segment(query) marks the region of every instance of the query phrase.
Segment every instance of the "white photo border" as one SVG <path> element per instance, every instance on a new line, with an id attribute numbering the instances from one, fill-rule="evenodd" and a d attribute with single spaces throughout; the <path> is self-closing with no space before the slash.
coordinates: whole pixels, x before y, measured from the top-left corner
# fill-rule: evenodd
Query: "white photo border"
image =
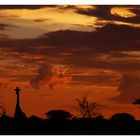
<path id="1" fill-rule="evenodd" d="M 0 5 L 140 5 L 140 0 L 0 0 Z"/>

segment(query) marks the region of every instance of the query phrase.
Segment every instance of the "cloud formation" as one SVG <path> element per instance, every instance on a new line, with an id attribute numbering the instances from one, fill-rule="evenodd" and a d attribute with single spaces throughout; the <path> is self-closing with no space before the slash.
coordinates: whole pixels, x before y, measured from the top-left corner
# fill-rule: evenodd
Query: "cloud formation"
<path id="1" fill-rule="evenodd" d="M 103 85 L 103 84 L 108 85 L 112 82 L 112 78 L 117 78 L 118 75 L 129 74 L 133 72 L 139 73 L 140 65 L 140 40 L 139 36 L 140 32 L 140 28 L 138 28 L 126 25 L 108 24 L 108 23 L 95 29 L 90 31 L 76 30 L 59 30 L 45 33 L 39 36 L 32 38 L 27 38 L 21 39 L 15 38 L 11 38 L 7 36 L 3 33 L 0 37 L 0 41 L 1 57 L 8 59 L 19 60 L 19 62 L 26 66 L 28 73 L 20 74 L 15 70 L 19 80 L 26 75 L 26 79 L 31 82 L 32 87 L 38 88 L 46 82 L 48 86 L 49 81 L 51 81 L 50 85 L 58 85 L 54 83 L 64 83 L 70 79 L 61 74 L 56 73 L 52 71 L 53 67 L 45 63 L 49 61 L 55 65 L 62 65 L 72 67 L 78 70 L 85 69 L 88 71 L 96 71 L 96 75 L 89 74 L 88 76 L 83 76 L 82 74 L 78 76 L 73 76 L 72 83 L 76 83 L 88 85 L 90 82 L 90 85 L 96 84 Z M 92 8 L 79 8 L 71 6 L 69 7 L 57 7 L 57 9 L 70 9 L 81 10 L 85 12 L 90 12 L 88 11 L 93 10 L 96 17 L 101 18 L 105 20 L 113 20 L 119 18 L 124 18 L 116 15 L 112 15 L 110 12 L 112 8 L 115 8 L 115 6 L 95 6 Z M 107 75 L 109 74 L 102 75 L 98 75 L 98 70 L 116 72 L 114 75 Z M 138 12 L 138 7 L 133 6 L 128 8 L 131 10 L 136 10 L 135 13 Z M 45 18 L 36 18 L 37 22 L 43 22 Z M 6 66 L 2 69 L 5 71 L 10 67 Z M 33 18 L 30 20 L 35 24 L 40 24 L 34 22 Z M 113 81 L 112 85 L 116 85 L 116 81 Z M 86 13 L 79 13 L 81 17 L 81 15 Z M 108 15 L 111 14 L 110 19 L 109 19 Z M 71 73 L 74 74 L 75 70 Z M 121 5 L 119 8 L 123 8 Z M 81 12 L 80 10 L 75 12 Z M 14 77 L 9 74 L 9 76 Z M 8 60 L 5 61 L 8 62 Z"/>
<path id="2" fill-rule="evenodd" d="M 98 6 L 88 9 L 84 10 L 86 9 L 80 9 L 76 10 L 77 13 L 89 16 L 94 16 L 99 18 L 100 20 L 113 21 L 127 22 L 130 23 L 138 23 L 139 25 L 140 21 L 139 22 L 140 14 L 140 6 L 127 6 L 129 5 L 123 6 L 118 6 L 112 5 L 108 6 L 98 5 Z M 124 13 L 122 12 L 119 14 L 126 14 L 126 16 L 124 15 L 124 16 L 112 12 L 113 8 L 118 8 L 117 10 L 119 11 L 120 9 L 120 11 L 124 9 L 125 11 Z M 129 16 L 131 12 L 134 15 L 136 16 L 131 16 L 129 18 L 128 13 L 129 11 Z M 125 13 L 126 11 L 127 13 Z"/>
<path id="3" fill-rule="evenodd" d="M 139 46 L 140 44 L 139 39 L 140 29 L 124 25 L 107 24 L 105 27 L 99 28 L 95 31 L 89 32 L 78 31 L 64 30 L 57 31 L 44 34 L 36 38 L 30 39 L 13 39 L 5 37 L 0 39 L 0 49 L 2 50 L 1 57 L 6 58 L 10 60 L 12 56 L 12 59 L 18 60 L 25 65 L 29 72 L 27 74 L 32 86 L 37 88 L 45 82 L 44 77 L 46 77 L 46 81 L 55 75 L 53 82 L 49 85 L 56 83 L 60 83 L 64 80 L 65 81 L 70 80 L 62 77 L 61 80 L 55 80 L 61 78 L 57 74 L 52 73 L 50 66 L 46 66 L 45 62 L 49 60 L 51 64 L 58 65 L 62 64 L 72 67 L 76 69 L 86 69 L 94 71 L 104 70 L 115 71 L 121 74 L 132 73 L 132 72 L 139 73 L 140 65 L 140 56 L 139 52 L 140 50 Z M 92 81 L 91 85 L 97 83 L 105 84 L 109 84 L 105 81 L 111 81 L 107 74 L 103 76 L 93 76 L 93 80 L 88 76 L 85 77 L 86 80 L 85 85 Z M 76 77 L 76 76 L 72 79 L 78 81 L 75 83 L 84 84 L 79 80 L 83 81 L 83 77 Z M 38 69 L 38 76 L 35 75 L 34 70 L 33 73 L 31 68 Z M 41 62 L 44 65 L 40 65 Z M 32 80 L 36 76 L 33 82 Z M 117 77 L 116 75 L 112 77 Z"/>
<path id="4" fill-rule="evenodd" d="M 140 88 L 140 77 L 139 77 L 135 75 L 123 75 L 123 77 L 121 79 L 120 83 L 118 87 L 118 89 L 117 89 L 120 94 L 121 95 L 117 95 L 119 96 L 113 98 L 113 100 L 119 102 L 123 103 L 127 103 L 132 104 L 132 102 L 136 99 L 140 98 L 140 92 L 139 94 Z"/>
<path id="5" fill-rule="evenodd" d="M 39 69 L 38 70 L 37 75 L 33 80 L 32 79 L 30 83 L 33 88 L 38 89 L 43 86 L 46 85 L 47 85 L 52 89 L 57 85 L 65 85 L 70 82 L 70 81 L 72 78 L 71 76 L 67 75 L 66 76 L 67 67 L 62 66 L 60 67 L 55 68 L 53 65 L 46 63 L 44 65 L 43 63 Z"/>
<path id="6" fill-rule="evenodd" d="M 13 5 L 1 5 L 0 8 L 0 10 L 11 9 L 31 9 L 29 10 L 39 9 L 44 7 L 48 7 L 47 6 L 41 5 L 17 5 L 19 6 Z M 51 7 L 53 7 L 53 5 L 48 6 Z"/>
<path id="7" fill-rule="evenodd" d="M 59 105 L 58 100 L 61 99 L 60 104 L 72 104 L 74 96 L 79 96 L 88 88 L 94 94 L 90 94 L 91 98 L 103 101 L 104 102 L 111 102 L 111 106 L 115 106 L 113 110 L 117 105 L 119 112 L 122 108 L 122 104 L 128 108 L 135 98 L 139 98 L 140 82 L 140 33 L 139 6 L 70 6 L 41 6 L 0 6 L 0 17 L 1 21 L 0 28 L 0 87 L 10 91 L 17 85 L 30 92 L 35 103 L 37 102 L 41 105 L 42 101 L 38 102 L 39 96 L 31 93 L 39 92 L 40 95 L 46 95 L 47 88 L 56 89 L 59 85 L 58 91 L 54 98 L 46 98 L 49 102 L 49 106 L 54 105 Z M 62 87 L 67 84 L 68 88 L 64 88 Z M 34 89 L 41 89 L 38 91 L 32 90 Z M 107 99 L 114 97 L 111 101 Z M 66 99 L 62 102 L 61 98 Z M 43 106 L 47 100 L 44 100 Z M 8 101 L 12 101 L 10 97 Z"/>
<path id="8" fill-rule="evenodd" d="M 17 28 L 18 26 L 6 24 L 0 23 L 0 30 L 6 30 L 8 28 Z"/>

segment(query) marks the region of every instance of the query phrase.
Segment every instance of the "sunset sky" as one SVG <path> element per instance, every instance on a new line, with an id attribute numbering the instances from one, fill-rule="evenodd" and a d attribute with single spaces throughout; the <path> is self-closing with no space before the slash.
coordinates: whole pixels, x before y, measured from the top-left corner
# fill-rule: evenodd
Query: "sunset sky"
<path id="1" fill-rule="evenodd" d="M 49 6 L 0 6 L 0 102 L 3 102 L 9 115 L 13 117 L 16 101 L 16 97 L 14 89 L 17 85 L 22 89 L 20 96 L 22 109 L 28 116 L 35 115 L 42 117 L 44 117 L 46 112 L 52 109 L 63 109 L 69 111 L 75 115 L 79 115 L 75 107 L 77 104 L 75 98 L 82 98 L 82 96 L 87 95 L 90 102 L 96 102 L 101 105 L 99 112 L 108 118 L 113 114 L 119 112 L 126 112 L 135 115 L 136 119 L 140 119 L 140 111 L 138 107 L 131 104 L 134 99 L 140 98 L 140 6 L 126 6 L 76 5 L 58 5 L 60 6 L 51 5 Z"/>

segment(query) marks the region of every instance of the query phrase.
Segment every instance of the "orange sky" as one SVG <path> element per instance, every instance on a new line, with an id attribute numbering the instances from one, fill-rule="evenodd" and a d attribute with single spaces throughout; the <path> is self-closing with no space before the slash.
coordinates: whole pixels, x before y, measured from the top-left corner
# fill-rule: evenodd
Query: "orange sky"
<path id="1" fill-rule="evenodd" d="M 75 110 L 76 102 L 75 98 L 80 98 L 88 92 L 88 98 L 90 102 L 97 102 L 103 106 L 99 111 L 106 117 L 110 117 L 113 113 L 120 112 L 127 112 L 135 115 L 135 117 L 140 119 L 138 107 L 131 104 L 133 100 L 140 97 L 139 91 L 140 89 L 140 36 L 140 24 L 139 20 L 140 16 L 140 6 L 97 6 L 87 5 L 85 6 L 81 5 L 74 6 L 61 5 L 57 6 L 0 6 L 0 90 L 1 88 L 0 99 L 5 105 L 8 114 L 12 116 L 14 112 L 16 99 L 14 92 L 14 88 L 17 86 L 21 87 L 21 105 L 22 109 L 28 116 L 35 115 L 43 117 L 46 112 L 51 109 L 64 109 L 69 111 L 76 115 L 79 113 Z"/>

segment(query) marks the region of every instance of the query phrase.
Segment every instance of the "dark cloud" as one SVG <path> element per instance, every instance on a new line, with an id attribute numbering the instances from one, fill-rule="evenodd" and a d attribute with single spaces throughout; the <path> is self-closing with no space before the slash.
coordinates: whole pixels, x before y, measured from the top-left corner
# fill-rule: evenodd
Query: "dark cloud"
<path id="1" fill-rule="evenodd" d="M 117 25 L 109 24 L 92 32 L 73 31 L 67 30 L 47 33 L 37 38 L 29 39 L 10 40 L 8 39 L 0 40 L 0 48 L 7 48 L 12 51 L 20 53 L 20 54 L 25 53 L 31 55 L 43 55 L 47 59 L 51 59 L 55 63 L 67 64 L 73 66 L 95 68 L 119 70 L 139 70 L 140 66 L 139 60 L 135 61 L 131 60 L 131 55 L 127 55 L 122 53 L 122 51 L 130 52 L 131 51 L 140 51 L 140 39 L 139 35 L 140 33 L 140 29 L 124 25 Z M 115 57 L 115 58 L 122 59 L 117 61 L 110 60 Z M 123 60 L 123 58 L 127 57 L 129 56 L 130 60 Z M 107 57 L 103 59 L 104 55 Z"/>
<path id="2" fill-rule="evenodd" d="M 10 15 L 4 16 L 6 15 L 0 15 L 1 20 L 2 19 L 6 19 L 17 18 L 19 16 L 14 15 Z"/>
<path id="3" fill-rule="evenodd" d="M 0 23 L 0 30 L 6 30 L 8 28 L 17 28 L 18 26 L 7 24 Z"/>
<path id="4" fill-rule="evenodd" d="M 140 98 L 140 92 L 139 94 L 140 88 L 140 77 L 139 77 L 135 75 L 123 75 L 122 79 L 121 80 L 117 90 L 119 91 L 120 95 L 119 95 L 116 97 L 111 100 L 113 100 L 117 102 L 128 103 L 130 103 L 131 104 L 135 99 Z"/>
<path id="5" fill-rule="evenodd" d="M 128 71 L 128 72 L 131 71 L 129 72 L 133 71 L 139 71 L 140 67 L 140 62 L 138 61 L 133 61 L 129 60 L 127 61 L 125 60 L 121 61 L 123 60 L 117 61 L 112 61 L 102 60 L 104 61 L 100 60 L 91 60 L 86 62 L 79 62 L 79 64 L 83 65 L 81 64 L 83 64 L 85 68 L 86 67 L 96 69 L 106 69 L 118 71 L 124 71 L 124 72 Z M 77 66 L 79 66 L 81 65 L 78 65 L 78 62 L 76 62 Z M 82 58 L 81 61 L 84 61 Z M 129 68 L 129 71 L 128 70 Z"/>
<path id="6" fill-rule="evenodd" d="M 10 38 L 9 36 L 4 34 L 0 34 L 0 40 L 4 40 Z"/>
<path id="7" fill-rule="evenodd" d="M 101 74 L 97 74 L 95 75 L 73 75 L 72 78 L 71 84 L 76 85 L 85 85 L 94 86 L 92 85 L 96 86 L 94 85 L 99 86 L 116 86 L 117 84 L 117 77 L 116 75 L 112 75 L 104 74 L 105 75 Z"/>
<path id="8" fill-rule="evenodd" d="M 43 22 L 47 20 L 48 20 L 50 19 L 40 18 L 39 19 L 35 19 L 34 22 Z"/>
<path id="9" fill-rule="evenodd" d="M 63 85 L 67 83 L 83 85 L 110 85 L 114 86 L 119 81 L 115 81 L 116 75 L 101 75 L 88 76 L 78 75 L 73 76 L 71 81 L 71 75 L 65 72 L 66 68 L 53 68 L 52 64 L 60 64 L 65 65 L 79 69 L 85 68 L 90 69 L 96 70 L 101 69 L 105 70 L 118 71 L 124 73 L 132 73 L 140 70 L 140 65 L 139 56 L 132 55 L 130 52 L 133 51 L 140 51 L 140 28 L 136 28 L 125 25 L 106 24 L 104 27 L 98 28 L 94 31 L 88 32 L 82 31 L 62 30 L 46 33 L 36 38 L 28 39 L 13 39 L 3 34 L 0 34 L 0 44 L 1 54 L 7 56 L 5 57 L 11 56 L 16 59 L 20 60 L 24 63 L 31 64 L 35 64 L 36 69 L 36 73 L 29 74 L 25 79 L 25 74 L 17 75 L 16 81 L 22 81 L 22 79 L 25 81 L 30 80 L 30 85 L 34 88 L 38 89 L 44 85 L 46 85 L 52 88 L 56 85 Z M 118 90 L 120 95 L 111 100 L 119 102 L 129 102 L 135 98 L 138 98 L 139 94 L 138 92 L 140 85 L 140 78 L 133 75 L 124 75 L 121 80 Z M 130 20 L 130 18 L 126 19 L 110 14 L 110 9 L 114 6 L 97 6 L 97 9 L 91 9 L 85 10 L 81 9 L 77 9 L 77 12 L 82 14 L 99 17 L 100 19 L 111 20 L 116 20 L 121 21 Z M 18 6 L 12 7 L 8 6 L 7 9 L 12 9 L 17 8 L 24 9 L 35 9 L 42 8 L 45 6 L 28 6 L 22 7 Z M 4 30 L 10 27 L 15 27 L 7 24 L 0 24 L 0 30 Z M 138 14 L 135 18 L 139 18 L 138 17 L 139 12 L 138 7 L 134 6 L 133 12 Z M 35 19 L 34 22 L 42 22 L 47 19 Z M 60 5 L 59 9 L 68 8 L 73 8 L 71 7 L 61 7 Z M 135 20 L 130 22 L 139 23 Z M 123 53 L 124 51 L 130 54 Z M 49 64 L 47 63 L 49 60 Z M 29 66 L 32 67 L 32 65 Z"/>
<path id="10" fill-rule="evenodd" d="M 44 8 L 46 7 L 50 8 L 48 7 L 52 8 L 50 7 L 56 7 L 56 5 L 1 5 L 0 8 L 0 10 L 11 9 L 27 9 L 31 10 Z"/>
<path id="11" fill-rule="evenodd" d="M 28 50 L 30 46 L 36 50 L 36 46 L 49 45 L 47 46 L 51 45 L 51 47 L 47 49 L 54 49 L 53 48 L 57 49 L 58 48 L 62 50 L 60 51 L 67 52 L 70 50 L 73 51 L 82 51 L 79 49 L 84 49 L 84 53 L 87 49 L 88 52 L 90 50 L 94 52 L 98 52 L 102 53 L 106 52 L 119 51 L 123 50 L 124 51 L 132 51 L 139 50 L 139 43 L 140 45 L 139 38 L 140 30 L 139 28 L 135 28 L 124 25 L 119 25 L 107 24 L 107 25 L 101 28 L 99 28 L 95 31 L 91 32 L 73 31 L 69 30 L 63 30 L 47 33 L 43 35 L 38 37 L 39 38 L 28 39 L 10 40 L 10 42 L 6 41 L 1 41 L 2 46 L 4 45 L 9 46 L 9 42 L 11 44 L 13 48 L 24 50 L 27 46 Z M 76 48 L 74 47 L 77 46 Z"/>
<path id="12" fill-rule="evenodd" d="M 117 25 L 109 24 L 92 32 L 74 31 L 66 30 L 47 33 L 37 38 L 29 39 L 10 39 L 5 37 L 0 39 L 0 47 L 3 51 L 2 55 L 6 54 L 6 58 L 10 55 L 17 59 L 18 58 L 24 63 L 30 64 L 34 64 L 38 66 L 38 70 L 34 76 L 30 83 L 32 87 L 36 88 L 40 88 L 40 86 L 46 84 L 52 87 L 56 85 L 61 83 L 65 84 L 66 81 L 71 81 L 70 77 L 64 76 L 63 78 L 59 75 L 53 74 L 49 65 L 44 62 L 50 62 L 50 64 L 60 64 L 80 69 L 84 68 L 96 70 L 100 69 L 118 71 L 124 73 L 130 73 L 134 72 L 139 71 L 140 65 L 139 56 L 135 57 L 138 58 L 135 60 L 133 55 L 130 54 L 131 51 L 140 51 L 140 39 L 139 35 L 140 33 L 140 29 L 124 25 Z M 85 78 L 88 82 L 102 84 L 101 80 L 105 83 L 111 83 L 111 78 L 107 76 L 99 77 L 78 77 L 74 76 L 73 82 L 79 82 L 81 79 L 81 85 Z M 124 51 L 130 53 L 128 54 L 121 53 Z M 43 65 L 39 64 L 43 63 Z M 35 57 L 40 56 L 37 58 Z"/>
<path id="13" fill-rule="evenodd" d="M 111 5 L 110 6 L 100 5 L 98 5 L 98 7 L 97 5 L 95 9 L 95 7 L 87 9 L 77 9 L 76 11 L 77 13 L 89 16 L 93 16 L 104 19 L 110 19 L 111 17 L 109 16 L 112 16 L 110 13 L 111 8 L 115 7 Z"/>
<path id="14" fill-rule="evenodd" d="M 46 63 L 47 64 L 44 64 L 41 66 L 40 67 L 38 70 L 36 77 L 32 80 L 30 81 L 30 85 L 34 88 L 39 89 L 40 87 L 45 81 L 48 82 L 53 75 L 51 71 L 52 67 L 50 64 Z"/>
<path id="15" fill-rule="evenodd" d="M 110 6 L 106 5 L 107 6 L 103 5 L 100 5 L 96 6 L 96 8 L 90 9 L 92 8 L 88 9 L 77 9 L 76 12 L 80 14 L 83 14 L 89 16 L 94 16 L 100 18 L 98 19 L 106 20 L 115 21 L 119 21 L 133 23 L 138 23 L 139 25 L 140 21 L 140 6 L 132 5 L 134 6 L 124 6 L 108 5 Z M 119 7 L 124 8 L 122 7 L 126 8 L 124 7 L 133 8 L 130 11 L 134 13 L 135 15 L 136 13 L 136 16 L 127 18 L 121 17 L 120 16 L 111 14 L 111 9 L 115 7 Z"/>
<path id="16" fill-rule="evenodd" d="M 140 29 L 138 28 L 134 28 L 124 25 L 117 25 L 109 24 L 102 28 L 98 28 L 96 31 L 90 32 L 71 31 L 70 30 L 62 31 L 58 31 L 46 34 L 44 34 L 41 38 L 40 37 L 41 41 L 45 40 L 47 44 L 52 45 L 58 45 L 56 46 L 63 45 L 61 46 L 66 45 L 65 49 L 70 46 L 73 47 L 77 46 L 83 48 L 81 47 L 86 47 L 92 50 L 92 51 L 99 52 L 117 51 L 124 50 L 136 50 L 138 49 L 139 41 L 138 42 L 139 38 Z M 129 41 L 128 39 L 129 37 Z"/>

